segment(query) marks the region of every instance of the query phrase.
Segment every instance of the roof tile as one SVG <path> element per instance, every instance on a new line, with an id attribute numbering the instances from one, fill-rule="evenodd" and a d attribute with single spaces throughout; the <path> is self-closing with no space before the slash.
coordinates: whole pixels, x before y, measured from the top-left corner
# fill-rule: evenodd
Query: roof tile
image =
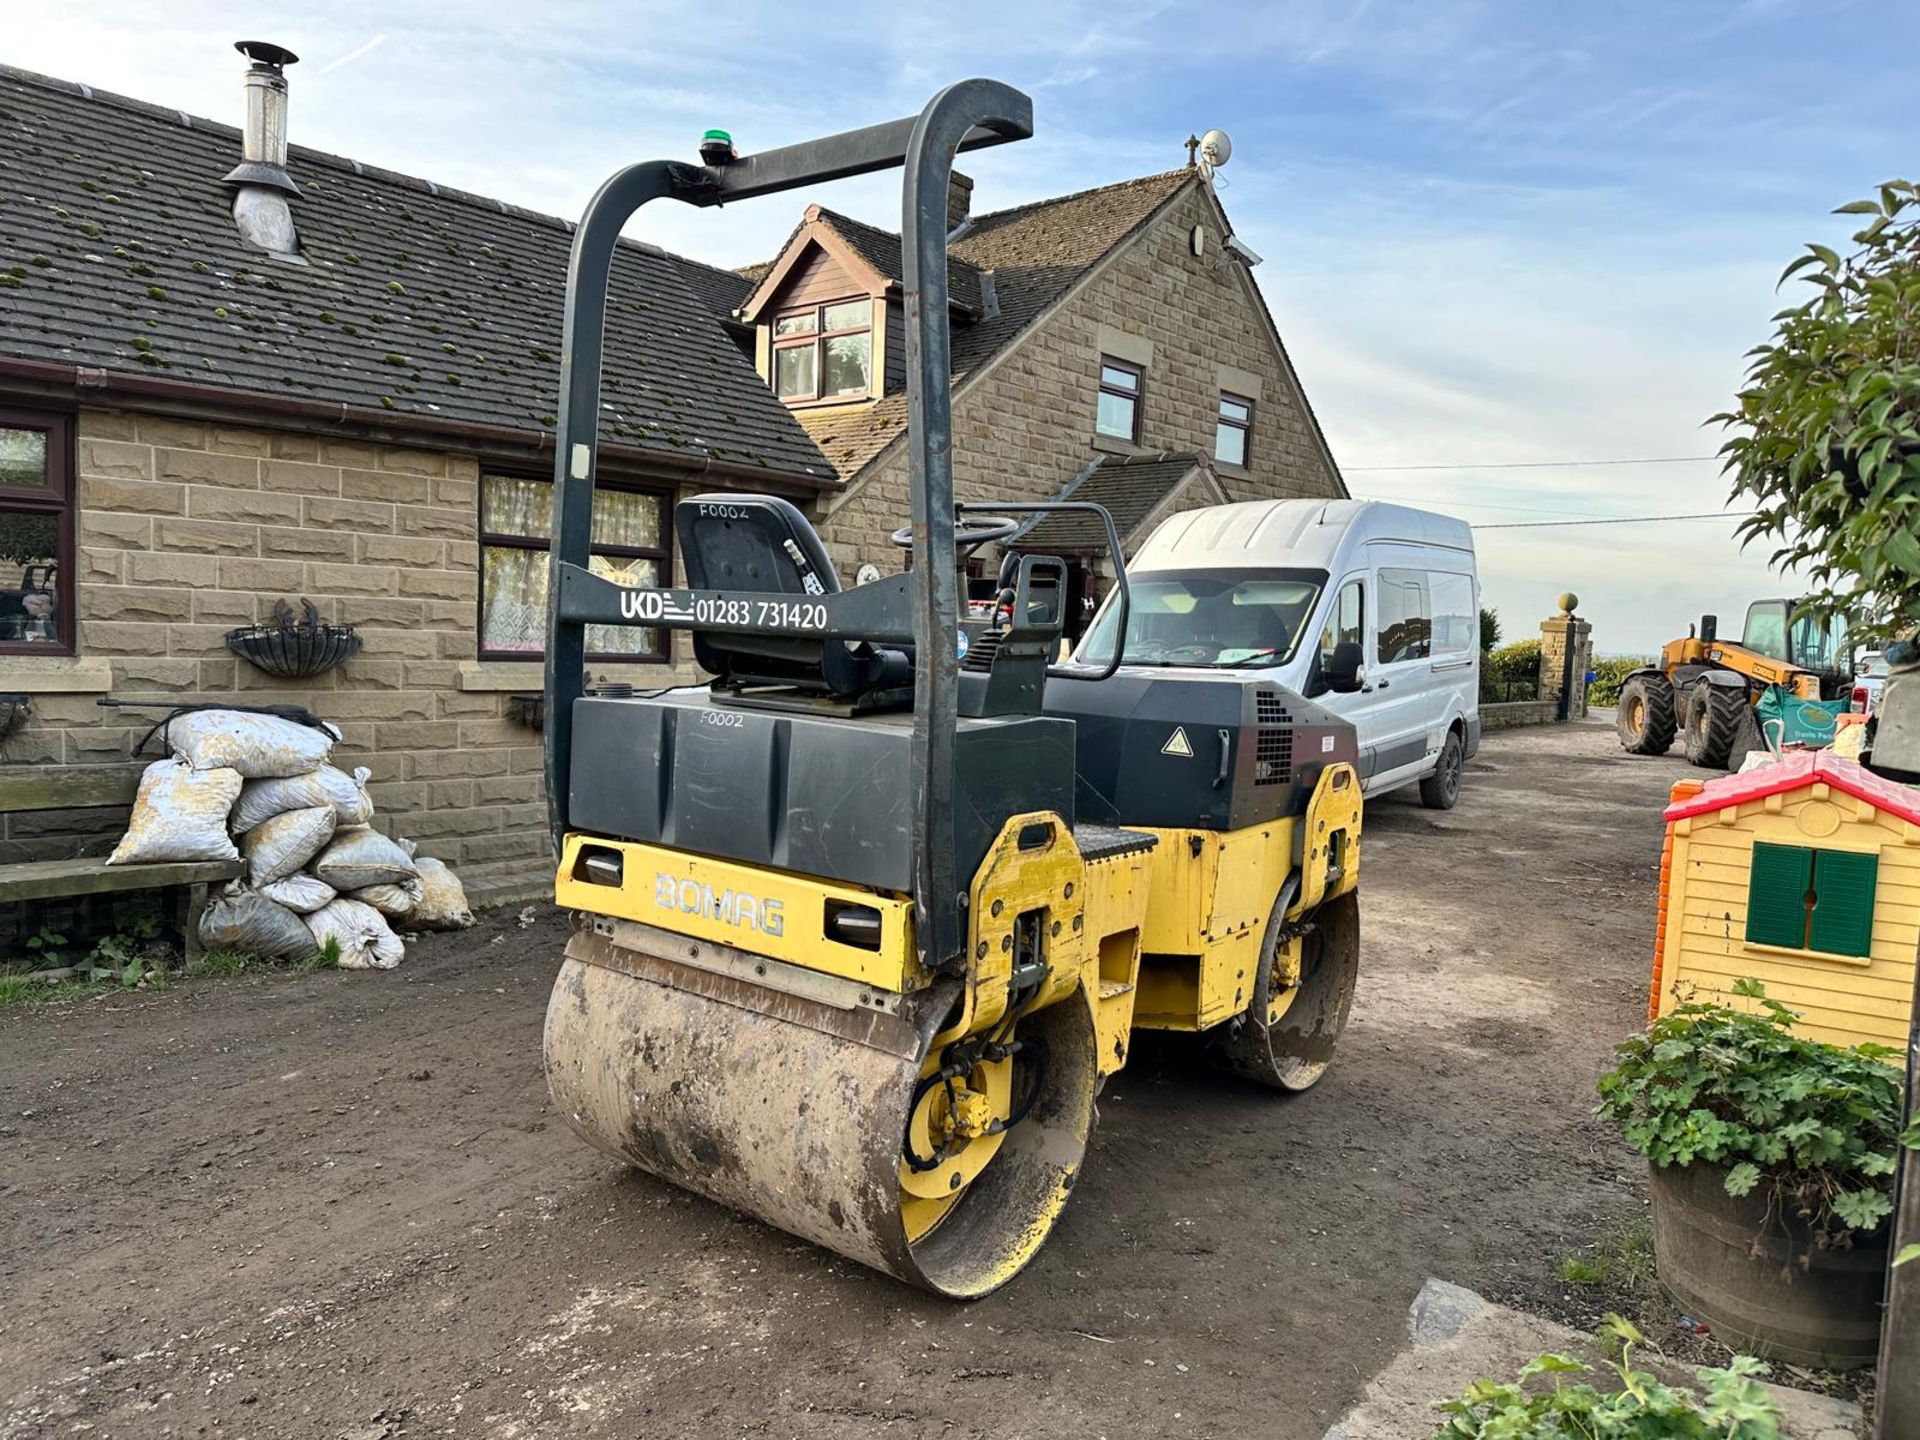
<path id="1" fill-rule="evenodd" d="M 288 163 L 304 194 L 292 207 L 306 265 L 281 263 L 242 242 L 230 214 L 231 192 L 220 182 L 240 154 L 235 128 L 0 66 L 0 343 L 0 354 L 289 396 L 551 433 L 558 389 L 561 316 L 572 227 L 565 222 L 296 146 Z M 689 268 L 649 246 L 621 245 L 610 286 L 602 436 L 648 450 L 698 455 L 826 481 L 828 464 L 688 285 Z"/>
<path id="2" fill-rule="evenodd" d="M 1065 486 L 1056 499 L 1099 504 L 1109 510 L 1123 544 L 1165 499 L 1208 462 L 1192 451 L 1101 459 L 1096 466 Z M 1098 518 L 1078 511 L 1043 515 L 1009 545 L 1022 551 L 1095 549 L 1105 547 L 1105 530 Z"/>

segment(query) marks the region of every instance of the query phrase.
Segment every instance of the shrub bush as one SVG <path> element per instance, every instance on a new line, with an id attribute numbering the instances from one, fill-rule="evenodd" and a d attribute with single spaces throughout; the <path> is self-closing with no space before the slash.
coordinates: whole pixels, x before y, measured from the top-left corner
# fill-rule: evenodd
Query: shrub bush
<path id="1" fill-rule="evenodd" d="M 1595 706 L 1611 706 L 1618 703 L 1622 686 L 1629 675 L 1638 670 L 1651 666 L 1656 662 L 1650 657 L 1612 657 L 1595 661 L 1592 668 L 1596 677 L 1587 692 L 1587 704 Z"/>
<path id="2" fill-rule="evenodd" d="M 1534 678 L 1538 675 L 1541 656 L 1541 642 L 1538 638 L 1510 643 L 1492 650 L 1487 657 L 1487 669 L 1492 676 L 1505 680 Z"/>

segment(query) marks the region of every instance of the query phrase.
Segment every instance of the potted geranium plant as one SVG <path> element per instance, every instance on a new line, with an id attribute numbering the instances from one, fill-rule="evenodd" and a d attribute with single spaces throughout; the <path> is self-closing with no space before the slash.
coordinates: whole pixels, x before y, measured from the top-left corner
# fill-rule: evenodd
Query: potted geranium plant
<path id="1" fill-rule="evenodd" d="M 1796 1015 L 1750 979 L 1736 982 L 1734 994 L 1757 1002 L 1752 1009 L 1690 1000 L 1618 1047 L 1618 1063 L 1599 1080 L 1600 1113 L 1617 1122 L 1627 1143 L 1650 1160 L 1655 1259 L 1662 1284 L 1729 1343 L 1800 1364 L 1842 1367 L 1872 1363 L 1877 1341 L 1898 1145 L 1920 1145 L 1920 1124 L 1900 1135 L 1903 1074 L 1889 1061 L 1898 1053 L 1883 1045 L 1837 1046 L 1793 1034 Z"/>

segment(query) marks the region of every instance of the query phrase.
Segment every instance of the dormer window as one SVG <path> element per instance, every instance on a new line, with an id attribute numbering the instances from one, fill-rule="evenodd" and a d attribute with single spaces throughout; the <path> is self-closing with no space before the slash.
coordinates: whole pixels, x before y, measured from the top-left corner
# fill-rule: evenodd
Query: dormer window
<path id="1" fill-rule="evenodd" d="M 773 323 L 772 369 L 775 393 L 786 402 L 816 401 L 871 393 L 873 301 L 864 297 L 781 311 Z"/>

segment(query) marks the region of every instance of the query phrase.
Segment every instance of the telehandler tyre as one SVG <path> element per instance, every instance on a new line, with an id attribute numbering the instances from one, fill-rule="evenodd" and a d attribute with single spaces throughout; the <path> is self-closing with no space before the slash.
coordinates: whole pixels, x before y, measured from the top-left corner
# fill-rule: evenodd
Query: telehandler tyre
<path id="1" fill-rule="evenodd" d="M 1623 748 L 1627 753 L 1654 756 L 1668 754 L 1677 733 L 1676 697 L 1671 681 L 1660 675 L 1642 675 L 1629 678 L 1622 688 L 1618 702 L 1616 726 Z"/>
<path id="2" fill-rule="evenodd" d="M 1306 919 L 1310 927 L 1301 938 L 1299 981 L 1289 986 L 1275 968 L 1286 925 L 1284 912 L 1292 897 L 1291 886 L 1284 888 L 1269 921 L 1260 954 L 1260 973 L 1248 1011 L 1225 1026 L 1214 1050 L 1220 1064 L 1237 1075 L 1273 1088 L 1299 1093 L 1311 1087 L 1325 1074 L 1349 1016 L 1357 984 L 1360 934 L 1358 896 L 1351 892 L 1321 905 Z"/>
<path id="3" fill-rule="evenodd" d="M 1740 726 L 1742 710 L 1749 706 L 1744 691 L 1702 682 L 1694 686 L 1687 703 L 1683 741 L 1686 758 L 1697 767 L 1725 769 Z"/>

